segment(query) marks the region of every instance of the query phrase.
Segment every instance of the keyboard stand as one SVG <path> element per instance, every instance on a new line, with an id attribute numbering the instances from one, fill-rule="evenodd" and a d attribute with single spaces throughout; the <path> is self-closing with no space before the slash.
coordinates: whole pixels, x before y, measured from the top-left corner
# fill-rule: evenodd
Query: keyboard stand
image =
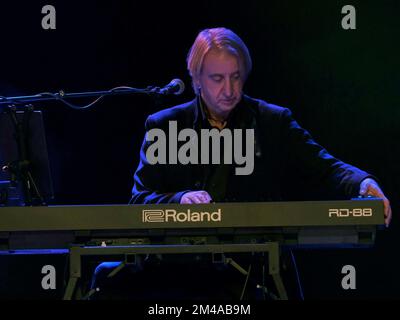
<path id="1" fill-rule="evenodd" d="M 135 261 L 135 255 L 152 254 L 174 254 L 197 253 L 208 253 L 215 254 L 234 253 L 257 252 L 268 252 L 269 268 L 268 273 L 272 276 L 278 295 L 278 299 L 284 300 L 288 299 L 287 294 L 280 275 L 279 256 L 280 254 L 278 242 L 267 242 L 269 243 L 249 244 L 215 244 L 193 245 L 140 245 L 118 246 L 72 246 L 70 249 L 70 263 L 69 278 L 63 299 L 66 300 L 79 299 L 75 292 L 76 291 L 78 282 L 81 277 L 81 258 L 84 256 L 104 255 L 105 256 L 120 255 L 125 255 L 125 261 L 131 260 Z M 133 256 L 134 260 L 129 258 Z M 93 293 L 89 292 L 89 296 Z"/>

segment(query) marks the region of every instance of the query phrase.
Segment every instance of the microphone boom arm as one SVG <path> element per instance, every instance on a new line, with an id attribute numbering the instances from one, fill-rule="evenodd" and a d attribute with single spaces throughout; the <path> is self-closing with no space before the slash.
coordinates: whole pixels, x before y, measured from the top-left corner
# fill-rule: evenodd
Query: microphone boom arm
<path id="1" fill-rule="evenodd" d="M 27 96 L 5 97 L 0 95 L 0 107 L 3 105 L 18 105 L 42 101 L 57 100 L 61 101 L 70 107 L 74 109 L 80 110 L 88 108 L 96 103 L 103 98 L 107 96 L 135 94 L 160 95 L 172 94 L 181 94 L 184 89 L 184 83 L 178 79 L 173 79 L 168 85 L 161 89 L 158 87 L 150 86 L 144 89 L 140 89 L 124 86 L 117 87 L 104 91 L 95 91 L 71 93 L 66 93 L 62 90 L 56 93 L 45 92 L 34 95 Z M 66 99 L 75 98 L 85 98 L 88 97 L 98 97 L 94 101 L 83 107 L 76 106 L 66 101 Z"/>

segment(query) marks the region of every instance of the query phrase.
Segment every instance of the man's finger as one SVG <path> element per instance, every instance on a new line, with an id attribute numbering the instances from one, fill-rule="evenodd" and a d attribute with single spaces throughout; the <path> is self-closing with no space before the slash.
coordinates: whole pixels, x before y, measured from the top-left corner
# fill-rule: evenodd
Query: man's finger
<path id="1" fill-rule="evenodd" d="M 202 195 L 205 199 L 209 199 L 210 197 L 210 196 L 207 191 L 201 191 L 200 194 L 201 192 L 201 197 Z"/>
<path id="2" fill-rule="evenodd" d="M 192 199 L 193 203 L 198 204 L 202 203 L 202 201 L 200 197 L 196 195 L 194 195 L 190 198 Z"/>
<path id="3" fill-rule="evenodd" d="M 205 191 L 201 190 L 203 191 L 199 191 L 196 193 L 196 197 L 197 197 L 201 199 L 201 203 L 209 203 L 211 198 L 210 198 L 209 194 Z"/>
<path id="4" fill-rule="evenodd" d="M 361 195 L 365 195 L 367 191 L 367 189 L 368 188 L 365 187 L 361 188 L 359 194 Z"/>
<path id="5" fill-rule="evenodd" d="M 182 199 L 181 203 L 184 204 L 190 204 L 191 202 L 190 198 L 188 196 L 184 196 Z"/>
<path id="6" fill-rule="evenodd" d="M 211 201 L 211 197 L 207 194 L 206 194 L 202 196 L 203 203 L 210 203 Z"/>
<path id="7" fill-rule="evenodd" d="M 198 199 L 202 200 L 201 201 L 201 203 L 207 203 L 207 198 L 206 193 L 205 195 L 202 191 L 201 193 L 197 194 Z"/>
<path id="8" fill-rule="evenodd" d="M 390 203 L 388 199 L 386 198 L 383 199 L 384 204 L 384 208 L 385 220 L 386 227 L 388 227 L 391 221 L 392 214 L 391 209 Z"/>
<path id="9" fill-rule="evenodd" d="M 372 195 L 376 197 L 382 198 L 386 198 L 385 197 L 383 193 L 379 187 L 375 185 L 370 184 L 367 189 L 368 195 Z"/>
<path id="10" fill-rule="evenodd" d="M 210 195 L 209 196 L 208 192 L 205 191 L 202 193 L 204 198 L 205 203 L 210 203 L 212 199 Z"/>

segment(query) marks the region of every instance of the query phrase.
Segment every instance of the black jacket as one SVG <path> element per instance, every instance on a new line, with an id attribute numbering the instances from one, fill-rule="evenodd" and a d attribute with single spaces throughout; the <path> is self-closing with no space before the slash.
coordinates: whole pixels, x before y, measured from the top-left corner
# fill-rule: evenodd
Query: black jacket
<path id="1" fill-rule="evenodd" d="M 293 118 L 289 109 L 270 104 L 264 101 L 244 96 L 242 100 L 234 110 L 241 126 L 247 128 L 255 128 L 255 159 L 254 172 L 250 175 L 235 175 L 233 169 L 228 177 L 225 201 L 231 202 L 238 201 L 263 201 L 304 200 L 328 198 L 333 199 L 350 198 L 358 195 L 360 183 L 366 178 L 371 176 L 367 173 L 335 158 L 313 140 L 309 133 L 298 125 Z M 131 203 L 179 203 L 182 196 L 185 192 L 204 189 L 205 173 L 205 165 L 160 164 L 150 165 L 146 159 L 145 154 L 150 143 L 144 140 L 140 154 L 140 162 L 134 176 L 134 182 Z M 179 130 L 186 128 L 198 129 L 203 116 L 197 98 L 193 101 L 161 111 L 149 116 L 145 124 L 146 132 L 153 128 L 159 128 L 167 132 L 169 121 L 177 121 Z"/>

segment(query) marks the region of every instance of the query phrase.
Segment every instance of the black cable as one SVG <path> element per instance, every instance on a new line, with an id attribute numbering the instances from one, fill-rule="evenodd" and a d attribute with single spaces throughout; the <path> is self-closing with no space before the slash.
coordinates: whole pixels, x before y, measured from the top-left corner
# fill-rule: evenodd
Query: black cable
<path id="1" fill-rule="evenodd" d="M 40 100 L 40 98 L 50 97 L 56 100 L 60 101 L 69 107 L 76 110 L 82 110 L 90 108 L 92 106 L 108 95 L 111 95 L 118 92 L 122 92 L 122 93 L 130 91 L 137 93 L 141 93 L 150 95 L 153 94 L 159 94 L 160 89 L 159 87 L 149 86 L 145 89 L 137 89 L 132 87 L 126 86 L 119 86 L 111 89 L 107 91 L 102 91 L 97 94 L 102 93 L 100 96 L 88 104 L 81 106 L 71 103 L 65 100 L 67 97 L 65 92 L 61 89 L 58 93 L 44 92 L 32 96 L 26 97 L 21 97 L 25 100 L 30 99 L 36 99 Z M 20 101 L 11 99 L 7 97 L 0 96 L 0 103 L 4 103 L 4 101 L 11 104 L 27 104 L 22 100 Z M 13 98 L 18 98 L 17 96 Z"/>
<path id="2" fill-rule="evenodd" d="M 244 295 L 247 285 L 250 275 L 252 264 L 250 263 L 247 273 L 246 278 L 242 291 L 240 298 L 240 302 L 241 300 L 242 302 Z"/>
<path id="3" fill-rule="evenodd" d="M 103 98 L 104 98 L 104 95 L 102 95 L 90 103 L 86 105 L 82 106 L 75 105 L 65 100 L 62 96 L 63 93 L 59 94 L 55 94 L 48 92 L 43 92 L 38 95 L 47 96 L 45 95 L 53 97 L 55 100 L 59 100 L 60 101 L 69 107 L 76 110 L 82 110 L 90 108 L 92 106 L 98 102 Z"/>
<path id="4" fill-rule="evenodd" d="M 297 284 L 298 284 L 299 292 L 301 300 L 304 300 L 304 295 L 301 283 L 299 274 L 298 269 L 295 258 L 293 252 L 293 250 L 290 250 L 290 253 L 293 265 L 295 271 Z"/>

